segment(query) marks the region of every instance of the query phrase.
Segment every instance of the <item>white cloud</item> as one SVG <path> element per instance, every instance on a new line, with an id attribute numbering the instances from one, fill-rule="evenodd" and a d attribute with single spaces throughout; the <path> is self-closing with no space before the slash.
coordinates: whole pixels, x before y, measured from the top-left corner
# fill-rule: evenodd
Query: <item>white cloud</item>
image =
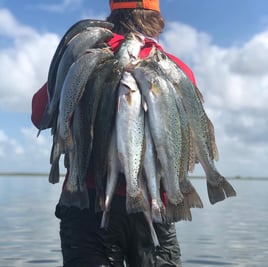
<path id="1" fill-rule="evenodd" d="M 198 85 L 204 96 L 205 100 L 204 106 L 215 127 L 216 139 L 221 159 L 216 164 L 225 175 L 241 175 L 268 176 L 268 170 L 263 168 L 268 163 L 268 141 L 267 137 L 268 129 L 267 107 L 268 97 L 268 74 L 267 70 L 268 54 L 268 32 L 260 32 L 245 43 L 227 48 L 221 47 L 215 44 L 209 34 L 200 32 L 190 26 L 175 22 L 167 23 L 166 30 L 161 38 L 161 42 L 166 50 L 178 56 L 191 66 L 196 76 Z M 46 79 L 49 65 L 52 56 L 59 41 L 59 37 L 55 34 L 51 33 L 40 34 L 32 28 L 19 23 L 8 10 L 0 9 L 0 32 L 1 38 L 9 38 L 12 42 L 10 47 L 0 50 L 0 109 L 4 110 L 25 111 L 30 111 L 30 102 L 33 94 Z M 20 131 L 21 137 L 20 141 L 10 138 L 5 132 L 0 130 L 0 157 L 9 151 L 10 158 L 4 160 L 19 169 L 32 170 L 49 170 L 49 158 L 52 139 L 48 132 L 42 134 L 36 139 L 36 129 L 25 128 Z"/>
<path id="2" fill-rule="evenodd" d="M 0 50 L 0 79 L 1 83 L 0 88 L 0 108 L 5 110 L 20 111 L 30 111 L 30 106 L 32 94 L 46 81 L 48 68 L 53 54 L 60 38 L 55 34 L 51 33 L 40 34 L 28 26 L 20 25 L 9 11 L 5 9 L 0 9 L 0 32 L 1 38 L 9 38 L 11 41 L 11 45 Z"/>
<path id="3" fill-rule="evenodd" d="M 16 157 L 25 153 L 25 149 L 20 145 L 16 139 L 8 137 L 4 130 L 0 129 L 0 158 L 2 162 L 5 161 L 6 158 L 11 158 Z M 6 164 L 3 164 L 3 168 L 4 166 Z"/>
<path id="4" fill-rule="evenodd" d="M 263 176 L 268 175 L 268 171 L 262 168 L 268 161 L 268 141 L 267 137 L 268 131 L 267 105 L 268 101 L 268 31 L 259 33 L 240 46 L 236 46 L 225 48 L 215 45 L 209 35 L 199 32 L 195 29 L 187 25 L 174 22 L 168 23 L 166 31 L 163 35 L 162 42 L 165 48 L 188 63 L 195 73 L 198 85 L 204 96 L 205 101 L 204 106 L 215 127 L 216 139 L 219 148 L 220 160 L 215 164 L 227 175 Z"/>
<path id="5" fill-rule="evenodd" d="M 242 47 L 236 48 L 232 53 L 230 59 L 230 68 L 232 72 L 245 76 L 254 76 L 261 77 L 267 75 L 268 63 L 268 31 L 256 35 L 247 43 Z"/>
<path id="6" fill-rule="evenodd" d="M 2 130 L 0 130 L 0 143 L 5 142 L 9 139 L 8 138 L 4 131 Z"/>
<path id="7" fill-rule="evenodd" d="M 206 105 L 221 108 L 226 108 L 237 110 L 241 108 L 253 107 L 254 108 L 265 107 L 268 99 L 268 94 L 267 90 L 268 82 L 268 74 L 266 70 L 268 66 L 268 32 L 259 33 L 241 47 L 222 48 L 213 44 L 211 38 L 204 33 L 200 33 L 189 26 L 177 23 L 171 23 L 168 27 L 163 39 L 164 46 L 190 64 L 195 73 L 199 86 L 206 97 Z"/>
<path id="8" fill-rule="evenodd" d="M 49 172 L 50 168 L 49 160 L 52 142 L 52 138 L 49 131 L 43 131 L 37 139 L 37 130 L 33 127 L 28 128 L 21 128 L 16 138 L 8 136 L 6 132 L 0 129 L 0 155 L 1 163 L 0 172 L 19 171 L 30 172 L 28 171 L 39 172 Z M 61 170 L 64 171 L 63 165 Z"/>

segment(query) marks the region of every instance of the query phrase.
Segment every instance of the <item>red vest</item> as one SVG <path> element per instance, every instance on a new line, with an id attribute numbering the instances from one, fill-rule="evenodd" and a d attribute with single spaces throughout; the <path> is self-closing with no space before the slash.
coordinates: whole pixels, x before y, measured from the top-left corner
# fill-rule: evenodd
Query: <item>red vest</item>
<path id="1" fill-rule="evenodd" d="M 34 95 L 32 99 L 32 113 L 31 118 L 34 125 L 38 128 L 41 118 L 46 106 L 48 101 L 47 88 L 47 83 L 45 83 Z M 163 49 L 159 44 L 155 42 L 151 39 L 145 39 L 145 44 L 142 48 L 140 52 L 140 58 L 144 58 L 148 56 L 153 46 L 157 48 L 162 51 L 180 67 L 194 84 L 196 83 L 193 72 L 191 70 L 186 64 L 179 59 L 163 50 Z M 119 48 L 124 38 L 122 35 L 114 34 L 114 36 L 108 43 L 114 52 Z M 89 188 L 95 188 L 95 183 L 93 177 L 89 172 L 87 183 Z M 121 195 L 125 195 L 125 183 L 122 183 L 117 190 L 116 194 Z M 66 180 L 68 175 L 66 175 Z"/>

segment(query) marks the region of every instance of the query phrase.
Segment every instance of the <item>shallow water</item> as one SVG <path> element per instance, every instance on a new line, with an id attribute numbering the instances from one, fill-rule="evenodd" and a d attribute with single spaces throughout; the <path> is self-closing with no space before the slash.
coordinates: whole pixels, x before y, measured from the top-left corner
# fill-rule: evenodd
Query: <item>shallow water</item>
<path id="1" fill-rule="evenodd" d="M 267 267 L 268 253 L 268 181 L 250 180 L 231 180 L 232 185 L 236 188 L 238 196 L 213 205 L 209 204 L 207 194 L 205 181 L 201 179 L 191 179 L 200 195 L 204 204 L 204 208 L 192 210 L 193 221 L 177 223 L 177 232 L 181 248 L 183 267 L 235 266 L 244 267 Z M 0 209 L 1 213 L 0 228 L 0 267 L 58 267 L 62 266 L 59 235 L 59 221 L 54 215 L 54 209 L 57 202 L 62 184 L 50 185 L 45 177 L 0 177 Z"/>
<path id="2" fill-rule="evenodd" d="M 200 210 L 196 209 L 192 211 L 193 218 L 192 222 L 181 222 L 177 223 L 177 231 L 182 252 L 182 257 L 185 267 L 206 266 L 228 266 L 251 267 L 267 267 L 268 255 L 268 181 L 250 180 L 231 180 L 232 185 L 234 186 L 237 192 L 237 197 L 226 199 L 225 201 L 211 205 L 208 200 L 205 181 L 201 180 L 194 180 L 193 183 L 200 194 L 204 204 L 204 208 Z"/>

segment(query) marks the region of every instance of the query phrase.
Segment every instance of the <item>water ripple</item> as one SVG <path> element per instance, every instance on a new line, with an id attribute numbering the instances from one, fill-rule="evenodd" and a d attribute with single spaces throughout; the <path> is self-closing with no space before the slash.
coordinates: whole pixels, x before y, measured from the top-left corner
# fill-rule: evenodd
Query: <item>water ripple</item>
<path id="1" fill-rule="evenodd" d="M 189 263 L 201 265 L 200 264 L 215 266 L 228 266 L 233 265 L 231 266 L 235 265 L 233 263 L 220 261 L 204 260 L 197 259 L 195 260 L 187 260 L 184 262 Z"/>

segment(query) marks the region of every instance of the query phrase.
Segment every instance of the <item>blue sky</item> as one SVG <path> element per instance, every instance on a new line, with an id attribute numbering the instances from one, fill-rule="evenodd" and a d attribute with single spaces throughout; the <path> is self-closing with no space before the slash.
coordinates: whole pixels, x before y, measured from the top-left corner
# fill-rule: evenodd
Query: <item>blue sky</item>
<path id="1" fill-rule="evenodd" d="M 215 127 L 216 139 L 219 151 L 219 161 L 215 163 L 220 172 L 227 176 L 253 176 L 268 177 L 268 171 L 265 167 L 268 162 L 268 120 L 267 116 L 268 86 L 268 2 L 264 0 L 232 0 L 217 1 L 205 0 L 201 1 L 191 0 L 161 0 L 161 10 L 166 22 L 166 28 L 159 41 L 166 50 L 183 59 L 194 71 L 198 85 L 205 98 L 205 108 Z M 42 1 L 26 0 L 22 1 L 0 0 L 0 161 L 0 171 L 36 171 L 45 172 L 49 171 L 49 157 L 51 145 L 51 137 L 49 131 L 43 131 L 40 137 L 36 138 L 37 131 L 32 125 L 30 120 L 31 100 L 32 94 L 46 81 L 49 64 L 60 38 L 73 23 L 82 18 L 105 18 L 109 13 L 108 0 L 91 1 L 87 0 L 52 0 Z M 205 174 L 198 165 L 195 172 L 201 175 Z"/>

